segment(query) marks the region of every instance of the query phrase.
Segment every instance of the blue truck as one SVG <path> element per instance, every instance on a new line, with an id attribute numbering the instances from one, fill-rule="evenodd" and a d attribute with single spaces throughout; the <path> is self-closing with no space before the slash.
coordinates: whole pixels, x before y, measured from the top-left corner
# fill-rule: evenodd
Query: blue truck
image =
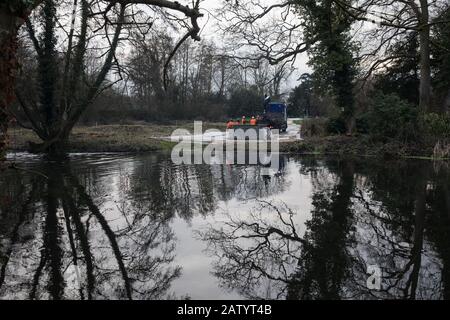
<path id="1" fill-rule="evenodd" d="M 231 125 L 227 125 L 228 128 L 237 129 L 241 129 L 245 130 L 251 128 L 255 128 L 255 127 L 259 129 L 264 128 L 273 129 L 277 129 L 281 132 L 286 132 L 287 128 L 287 107 L 284 103 L 276 102 L 270 102 L 270 97 L 267 97 L 264 102 L 264 112 L 262 115 L 258 115 L 256 119 L 256 123 L 252 123 L 251 121 L 247 121 L 244 123 L 232 123 Z"/>
<path id="2" fill-rule="evenodd" d="M 287 128 L 287 107 L 284 103 L 274 102 L 270 102 L 265 105 L 264 114 L 258 118 L 261 118 L 257 123 L 265 124 L 271 128 L 277 129 L 281 132 L 286 132 Z"/>

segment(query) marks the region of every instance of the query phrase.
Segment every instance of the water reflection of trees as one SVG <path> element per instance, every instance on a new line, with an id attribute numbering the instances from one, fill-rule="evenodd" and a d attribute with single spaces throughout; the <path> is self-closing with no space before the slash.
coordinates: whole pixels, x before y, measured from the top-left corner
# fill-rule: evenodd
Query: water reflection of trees
<path id="1" fill-rule="evenodd" d="M 343 161 L 316 162 L 306 158 L 301 171 L 310 175 L 314 189 L 312 199 L 313 209 L 304 234 L 299 235 L 295 221 L 295 213 L 282 203 L 272 204 L 257 202 L 251 214 L 237 218 L 230 217 L 224 224 L 212 226 L 200 236 L 209 243 L 210 252 L 216 256 L 215 273 L 225 288 L 236 290 L 248 298 L 322 299 L 381 298 L 435 299 L 449 297 L 449 273 L 448 269 L 450 224 L 449 217 L 448 170 L 444 168 L 437 172 L 424 163 L 395 163 L 391 166 Z M 382 272 L 381 290 L 370 290 L 367 286 L 367 267 L 373 265 L 378 266 Z"/>
<path id="2" fill-rule="evenodd" d="M 182 273 L 180 267 L 173 265 L 175 246 L 174 234 L 170 226 L 170 221 L 176 214 L 189 221 L 194 214 L 206 214 L 215 211 L 218 201 L 235 198 L 259 197 L 278 193 L 286 188 L 284 164 L 276 174 L 265 178 L 261 177 L 262 166 L 228 166 L 188 165 L 174 166 L 166 155 L 156 154 L 129 162 L 117 162 L 113 159 L 92 159 L 79 161 L 53 162 L 43 161 L 35 166 L 49 179 L 24 171 L 12 171 L 0 178 L 0 298 L 40 299 L 97 299 L 106 298 L 129 299 L 157 299 L 166 297 L 170 292 L 170 283 Z"/>
<path id="3" fill-rule="evenodd" d="M 215 273 L 224 288 L 236 289 L 245 297 L 256 299 L 279 298 L 285 295 L 287 286 L 290 280 L 290 276 L 300 253 L 301 246 L 304 241 L 297 233 L 292 219 L 294 214 L 286 205 L 275 206 L 271 203 L 261 200 L 256 200 L 253 210 L 243 217 L 227 216 L 225 222 L 218 227 L 212 226 L 200 234 L 203 239 L 209 242 L 208 252 L 217 258 L 214 267 Z"/>
<path id="4" fill-rule="evenodd" d="M 360 187 L 355 191 L 355 203 L 360 206 L 356 212 L 364 212 L 358 215 L 355 224 L 359 228 L 358 251 L 370 257 L 365 259 L 360 258 L 363 270 L 367 264 L 377 264 L 382 267 L 383 275 L 383 286 L 380 292 L 370 292 L 370 296 L 386 298 L 429 299 L 448 298 L 448 280 L 444 279 L 448 271 L 449 252 L 444 249 L 447 245 L 450 232 L 449 207 L 445 205 L 445 200 L 449 195 L 447 190 L 449 183 L 447 168 L 437 171 L 428 162 L 403 162 L 394 164 L 387 169 L 382 167 L 378 164 L 362 167 L 361 171 L 367 175 L 366 188 Z"/>
<path id="5" fill-rule="evenodd" d="M 157 154 L 126 165 L 117 172 L 116 167 L 105 173 L 100 165 L 83 168 L 83 162 L 74 165 L 43 162 L 41 169 L 50 179 L 20 171 L 3 175 L 0 180 L 0 298 L 76 298 L 87 299 L 110 298 L 156 299 L 166 297 L 170 292 L 170 283 L 180 275 L 180 268 L 174 265 L 175 239 L 169 223 L 176 214 L 188 221 L 195 214 L 207 214 L 216 210 L 218 202 L 235 198 L 255 203 L 252 212 L 234 212 L 222 223 L 216 223 L 202 233 L 202 238 L 209 243 L 210 253 L 216 256 L 215 272 L 223 287 L 236 290 L 246 297 L 257 298 L 320 299 L 379 298 L 450 298 L 449 244 L 450 228 L 449 170 L 445 165 L 433 166 L 426 162 L 375 162 L 306 158 L 298 160 L 300 173 L 309 177 L 313 190 L 311 198 L 313 208 L 304 233 L 296 218 L 300 214 L 283 203 L 264 201 L 289 188 L 288 169 L 283 164 L 278 173 L 269 177 L 261 175 L 262 166 L 219 166 L 193 165 L 174 166 L 166 156 Z M 383 276 L 381 290 L 368 290 L 367 285 L 367 267 L 380 266 Z"/>
<path id="6" fill-rule="evenodd" d="M 280 155 L 280 167 L 279 171 L 270 175 L 263 175 L 264 166 L 260 165 L 251 166 L 245 165 L 184 165 L 174 166 L 170 158 L 162 154 L 155 154 L 138 163 L 129 178 L 130 182 L 130 195 L 138 202 L 144 201 L 148 207 L 155 211 L 162 212 L 168 217 L 177 214 L 186 219 L 190 219 L 195 213 L 204 215 L 215 211 L 218 202 L 230 200 L 234 198 L 239 200 L 258 197 L 266 197 L 278 194 L 289 188 L 290 183 L 286 180 L 286 168 L 287 156 Z"/>
<path id="7" fill-rule="evenodd" d="M 180 275 L 180 267 L 172 266 L 175 244 L 173 234 L 168 225 L 166 218 L 140 208 L 124 205 L 119 198 L 118 207 L 122 210 L 114 210 L 115 214 L 105 213 L 109 208 L 100 207 L 101 198 L 92 196 L 97 192 L 103 193 L 101 178 L 93 177 L 92 172 L 78 177 L 72 174 L 68 163 L 46 163 L 43 168 L 49 179 L 38 178 L 21 173 L 15 173 L 1 178 L 2 195 L 1 200 L 0 259 L 0 298 L 59 299 L 63 298 L 82 299 L 98 299 L 105 298 L 128 299 L 156 299 L 165 297 L 169 292 L 170 282 Z M 94 184 L 97 190 L 91 189 Z"/>

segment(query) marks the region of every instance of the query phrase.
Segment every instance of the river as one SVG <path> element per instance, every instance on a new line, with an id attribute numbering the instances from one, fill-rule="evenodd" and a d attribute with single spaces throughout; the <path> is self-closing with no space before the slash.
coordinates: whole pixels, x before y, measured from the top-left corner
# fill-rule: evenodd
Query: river
<path id="1" fill-rule="evenodd" d="M 279 170 L 268 176 L 262 174 L 262 165 L 173 165 L 169 154 L 161 152 L 143 155 L 105 154 L 72 154 L 68 160 L 60 162 L 26 154 L 9 155 L 20 169 L 6 171 L 0 178 L 0 299 L 250 299 L 377 299 L 381 298 L 450 299 L 450 171 L 447 163 L 422 160 L 385 161 L 367 158 L 353 159 L 281 155 Z"/>

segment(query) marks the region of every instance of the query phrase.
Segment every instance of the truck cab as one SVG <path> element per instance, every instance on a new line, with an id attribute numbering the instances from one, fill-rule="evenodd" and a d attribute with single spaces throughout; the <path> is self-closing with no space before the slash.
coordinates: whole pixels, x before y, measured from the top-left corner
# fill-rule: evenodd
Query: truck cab
<path id="1" fill-rule="evenodd" d="M 280 132 L 286 132 L 287 128 L 287 107 L 284 103 L 274 102 L 270 102 L 266 104 L 263 117 L 263 121 L 266 121 L 272 128 L 280 130 Z"/>

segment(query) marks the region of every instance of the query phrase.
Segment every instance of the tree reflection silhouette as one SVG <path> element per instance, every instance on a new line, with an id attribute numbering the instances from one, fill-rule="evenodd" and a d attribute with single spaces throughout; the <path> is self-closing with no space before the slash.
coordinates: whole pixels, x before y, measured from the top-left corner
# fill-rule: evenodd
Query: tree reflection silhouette
<path id="1" fill-rule="evenodd" d="M 279 194 L 289 188 L 290 182 L 286 179 L 285 162 L 288 161 L 286 155 L 280 155 L 280 167 L 279 172 L 268 177 L 262 174 L 266 168 L 261 165 L 209 165 L 205 164 L 195 165 L 181 165 L 175 166 L 165 154 L 155 154 L 138 163 L 129 177 L 130 181 L 130 195 L 136 202 L 143 203 L 149 208 L 156 212 L 160 212 L 169 217 L 177 215 L 188 221 L 196 214 L 205 215 L 212 213 L 216 210 L 218 201 L 227 201 L 235 198 L 239 200 L 258 197 L 266 197 Z"/>
<path id="2" fill-rule="evenodd" d="M 218 227 L 211 225 L 206 231 L 200 232 L 201 238 L 209 244 L 208 252 L 218 258 L 214 265 L 215 274 L 221 282 L 222 287 L 237 290 L 246 297 L 256 299 L 279 298 L 285 294 L 287 285 L 290 281 L 290 275 L 300 252 L 301 245 L 306 242 L 297 233 L 293 220 L 294 213 L 286 206 L 282 204 L 277 205 L 263 200 L 256 200 L 253 210 L 243 217 L 236 217 L 228 215 L 225 222 Z M 276 218 L 270 218 L 269 213 L 274 213 Z"/>
<path id="3" fill-rule="evenodd" d="M 434 218 L 441 214 L 439 209 L 430 210 L 430 206 L 436 201 L 430 197 L 435 193 L 433 185 L 440 185 L 444 182 L 436 180 L 430 166 L 423 166 L 423 163 L 405 163 L 384 167 L 373 165 L 361 168 L 367 175 L 365 190 L 361 188 L 355 193 L 355 203 L 364 209 L 357 217 L 357 225 L 363 232 L 358 233 L 359 250 L 354 254 L 358 256 L 359 266 L 359 272 L 354 272 L 354 279 L 360 279 L 361 284 L 358 291 L 367 297 L 382 298 L 427 299 L 438 299 L 443 297 L 440 277 L 445 274 L 442 263 L 445 259 L 440 260 L 432 242 L 434 233 L 428 232 L 435 227 Z M 367 290 L 362 281 L 367 264 L 378 264 L 383 270 L 383 287 L 377 292 Z M 442 221 L 445 227 L 439 230 L 440 237 L 448 236 L 448 222 Z M 363 259 L 362 254 L 373 256 L 369 259 Z"/>
<path id="4" fill-rule="evenodd" d="M 212 225 L 205 231 L 200 232 L 200 237 L 208 243 L 209 253 L 215 257 L 214 273 L 224 288 L 237 291 L 247 298 L 328 299 L 366 299 L 383 298 L 434 299 L 445 298 L 448 294 L 448 252 L 449 226 L 446 188 L 450 180 L 436 179 L 426 165 L 395 165 L 392 170 L 386 170 L 386 164 L 378 169 L 374 163 L 356 163 L 350 160 L 312 161 L 306 158 L 301 169 L 302 173 L 310 176 L 314 187 L 312 198 L 313 209 L 304 234 L 299 234 L 294 211 L 282 203 L 256 202 L 254 208 L 247 214 L 227 217 L 226 221 L 218 225 Z M 378 291 L 367 286 L 368 275 L 367 270 L 370 265 L 378 266 L 382 270 L 381 287 Z"/>
<path id="5" fill-rule="evenodd" d="M 131 223 L 120 223 L 117 232 L 110 224 L 115 223 L 102 213 L 87 190 L 72 173 L 69 162 L 59 163 L 52 162 L 43 164 L 48 179 L 33 183 L 28 195 L 28 201 L 23 201 L 23 208 L 12 209 L 2 205 L 2 221 L 19 211 L 18 219 L 9 230 L 2 230 L 2 244 L 8 242 L 8 250 L 1 250 L 1 263 L 0 296 L 6 298 L 55 299 L 99 299 L 103 298 L 130 299 L 158 299 L 166 297 L 172 281 L 180 275 L 180 267 L 172 266 L 175 244 L 173 235 L 164 219 L 155 219 L 153 214 L 128 206 L 126 211 L 119 214 L 134 218 Z M 20 187 L 11 194 L 13 200 L 23 198 L 24 186 L 28 186 L 27 182 L 21 180 Z M 33 224 L 31 239 L 19 239 L 27 224 Z M 102 182 L 88 181 L 88 185 Z M 36 190 L 40 190 L 40 196 L 36 196 Z"/>
<path id="6" fill-rule="evenodd" d="M 352 262 L 347 248 L 355 241 L 349 233 L 353 217 L 353 211 L 351 207 L 351 201 L 354 185 L 354 165 L 350 160 L 337 164 L 335 171 L 337 184 L 333 187 L 319 190 L 312 195 L 313 203 L 312 217 L 306 224 L 307 230 L 304 236 L 305 241 L 308 245 L 304 246 L 298 262 L 298 270 L 290 283 L 287 299 L 341 299 L 343 284 L 347 276 L 347 271 Z"/>
<path id="7" fill-rule="evenodd" d="M 198 234 L 208 245 L 208 254 L 214 257 L 214 273 L 223 288 L 236 291 L 246 298 L 281 299 L 373 299 L 378 298 L 433 299 L 450 298 L 450 219 L 449 170 L 447 166 L 415 161 L 388 162 L 306 157 L 281 157 L 280 171 L 270 176 L 262 175 L 263 165 L 174 165 L 166 155 L 156 154 L 106 166 L 103 159 L 92 161 L 43 162 L 34 164 L 48 176 L 47 180 L 26 172 L 14 171 L 0 177 L 0 297 L 27 299 L 160 299 L 170 296 L 170 284 L 181 275 L 181 267 L 174 265 L 176 242 L 171 223 L 177 218 L 196 223 L 194 216 L 208 216 L 211 225 Z M 294 210 L 296 193 L 294 174 L 300 174 L 311 188 L 311 211 Z M 380 290 L 369 289 L 367 283 L 369 266 L 378 266 L 382 274 Z M 274 200 L 281 192 L 291 203 Z M 223 216 L 218 208 L 234 209 Z M 234 210 L 236 203 L 242 210 Z M 232 206 L 225 203 L 232 199 Z M 294 165 L 286 166 L 292 160 Z"/>

